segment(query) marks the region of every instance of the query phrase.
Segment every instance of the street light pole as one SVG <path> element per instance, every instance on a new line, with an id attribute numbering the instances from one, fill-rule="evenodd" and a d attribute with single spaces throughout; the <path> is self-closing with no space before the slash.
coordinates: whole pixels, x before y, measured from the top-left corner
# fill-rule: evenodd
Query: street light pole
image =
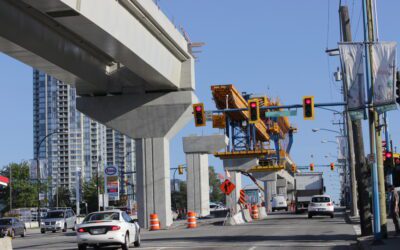
<path id="1" fill-rule="evenodd" d="M 311 130 L 314 132 L 318 132 L 320 130 L 332 132 L 337 133 L 341 135 L 342 135 L 342 133 L 338 131 L 329 129 L 321 128 L 315 128 Z"/>
<path id="2" fill-rule="evenodd" d="M 12 163 L 10 166 L 9 172 L 10 171 L 9 187 L 10 193 L 10 212 L 11 214 L 12 206 Z"/>
<path id="3" fill-rule="evenodd" d="M 41 184 L 40 171 L 40 169 L 39 152 L 41 144 L 50 136 L 57 133 L 61 133 L 65 131 L 56 130 L 58 131 L 55 131 L 46 135 L 38 144 L 36 150 L 36 165 L 37 183 L 37 190 L 38 194 L 37 199 L 38 197 L 37 204 L 37 219 L 39 227 L 40 227 L 40 188 Z"/>

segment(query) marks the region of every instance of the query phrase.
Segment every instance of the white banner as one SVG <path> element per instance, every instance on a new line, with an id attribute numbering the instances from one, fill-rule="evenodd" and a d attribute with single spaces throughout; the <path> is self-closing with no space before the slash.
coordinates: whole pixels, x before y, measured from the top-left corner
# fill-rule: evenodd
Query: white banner
<path id="1" fill-rule="evenodd" d="M 347 158 L 347 137 L 343 136 L 337 136 L 338 148 L 338 155 L 337 159 L 340 160 L 346 160 Z"/>
<path id="2" fill-rule="evenodd" d="M 373 102 L 375 106 L 391 105 L 397 103 L 395 102 L 394 85 L 395 80 L 396 60 L 396 42 L 380 42 L 372 45 L 372 60 L 374 87 L 374 97 Z"/>
<path id="3" fill-rule="evenodd" d="M 49 173 L 48 163 L 46 159 L 41 159 L 39 160 L 40 170 L 40 179 L 43 180 L 48 178 L 48 171 Z M 29 175 L 31 180 L 37 180 L 37 160 L 31 160 L 30 162 Z"/>
<path id="4" fill-rule="evenodd" d="M 364 76 L 364 45 L 361 43 L 340 43 L 339 48 L 342 66 L 344 71 L 344 75 L 347 85 L 347 97 L 348 109 L 353 120 L 363 118 L 363 109 L 365 106 L 365 99 Z"/>

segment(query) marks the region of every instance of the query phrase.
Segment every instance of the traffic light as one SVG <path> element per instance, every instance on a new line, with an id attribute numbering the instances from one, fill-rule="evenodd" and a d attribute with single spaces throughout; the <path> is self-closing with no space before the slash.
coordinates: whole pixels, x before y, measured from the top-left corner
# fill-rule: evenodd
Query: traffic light
<path id="1" fill-rule="evenodd" d="M 391 160 L 393 156 L 392 152 L 386 152 L 385 155 L 386 160 Z"/>
<path id="2" fill-rule="evenodd" d="M 296 165 L 293 164 L 291 168 L 291 169 L 293 173 L 296 172 Z"/>
<path id="3" fill-rule="evenodd" d="M 181 175 L 184 173 L 183 165 L 178 165 L 178 174 Z"/>
<path id="4" fill-rule="evenodd" d="M 314 163 L 311 163 L 310 166 L 310 171 L 314 171 Z"/>
<path id="5" fill-rule="evenodd" d="M 249 113 L 249 123 L 253 124 L 258 122 L 260 118 L 259 101 L 258 99 L 250 99 L 249 101 L 248 99 Z"/>
<path id="6" fill-rule="evenodd" d="M 206 120 L 204 108 L 204 104 L 202 103 L 192 104 L 194 117 L 195 122 L 195 126 L 198 127 L 202 126 L 206 126 Z"/>
<path id="7" fill-rule="evenodd" d="M 334 171 L 334 163 L 330 163 L 330 167 L 331 171 Z"/>
<path id="8" fill-rule="evenodd" d="M 399 105 L 400 103 L 400 71 L 397 71 L 396 74 L 396 101 Z"/>
<path id="9" fill-rule="evenodd" d="M 303 97 L 303 114 L 304 120 L 314 120 L 314 96 L 307 96 Z"/>

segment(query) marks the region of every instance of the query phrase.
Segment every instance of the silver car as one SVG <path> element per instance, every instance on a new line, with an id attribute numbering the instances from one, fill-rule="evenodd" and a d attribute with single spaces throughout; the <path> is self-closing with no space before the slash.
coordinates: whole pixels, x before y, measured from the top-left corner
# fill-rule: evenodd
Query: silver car
<path id="1" fill-rule="evenodd" d="M 73 211 L 72 209 L 60 209 L 56 210 L 52 210 L 48 211 L 46 217 L 42 219 L 40 225 L 41 233 L 43 234 L 47 231 L 52 231 L 53 233 L 57 231 L 61 230 L 65 232 L 69 229 L 75 230 L 76 220 L 76 216 Z"/>
<path id="2" fill-rule="evenodd" d="M 26 231 L 25 224 L 18 219 L 9 217 L 10 218 L 0 218 L 0 237 L 9 236 L 13 238 L 17 235 L 19 235 L 22 237 L 24 237 L 26 235 Z"/>

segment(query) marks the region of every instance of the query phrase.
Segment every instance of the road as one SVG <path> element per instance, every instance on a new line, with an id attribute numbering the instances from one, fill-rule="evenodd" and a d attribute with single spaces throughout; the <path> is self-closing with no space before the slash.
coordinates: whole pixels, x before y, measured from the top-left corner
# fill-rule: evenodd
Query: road
<path id="1" fill-rule="evenodd" d="M 244 249 L 248 250 L 271 249 L 277 248 L 282 249 L 355 249 L 356 237 L 355 232 L 352 225 L 345 223 L 343 212 L 337 212 L 334 219 L 327 217 L 316 217 L 308 220 L 306 214 L 298 215 L 281 212 L 270 214 L 267 220 L 253 222 L 248 224 L 236 226 L 224 226 L 213 224 L 209 224 L 203 225 L 195 229 L 180 228 L 172 230 L 152 231 L 154 232 L 142 231 L 142 245 L 141 249 L 161 249 L 165 250 L 180 249 L 194 249 L 239 250 Z M 65 250 L 76 249 L 75 236 L 75 232 L 59 233 L 49 233 L 44 236 L 36 230 L 24 238 L 14 238 L 13 243 L 14 249 L 29 249 L 46 250 L 61 249 Z"/>

